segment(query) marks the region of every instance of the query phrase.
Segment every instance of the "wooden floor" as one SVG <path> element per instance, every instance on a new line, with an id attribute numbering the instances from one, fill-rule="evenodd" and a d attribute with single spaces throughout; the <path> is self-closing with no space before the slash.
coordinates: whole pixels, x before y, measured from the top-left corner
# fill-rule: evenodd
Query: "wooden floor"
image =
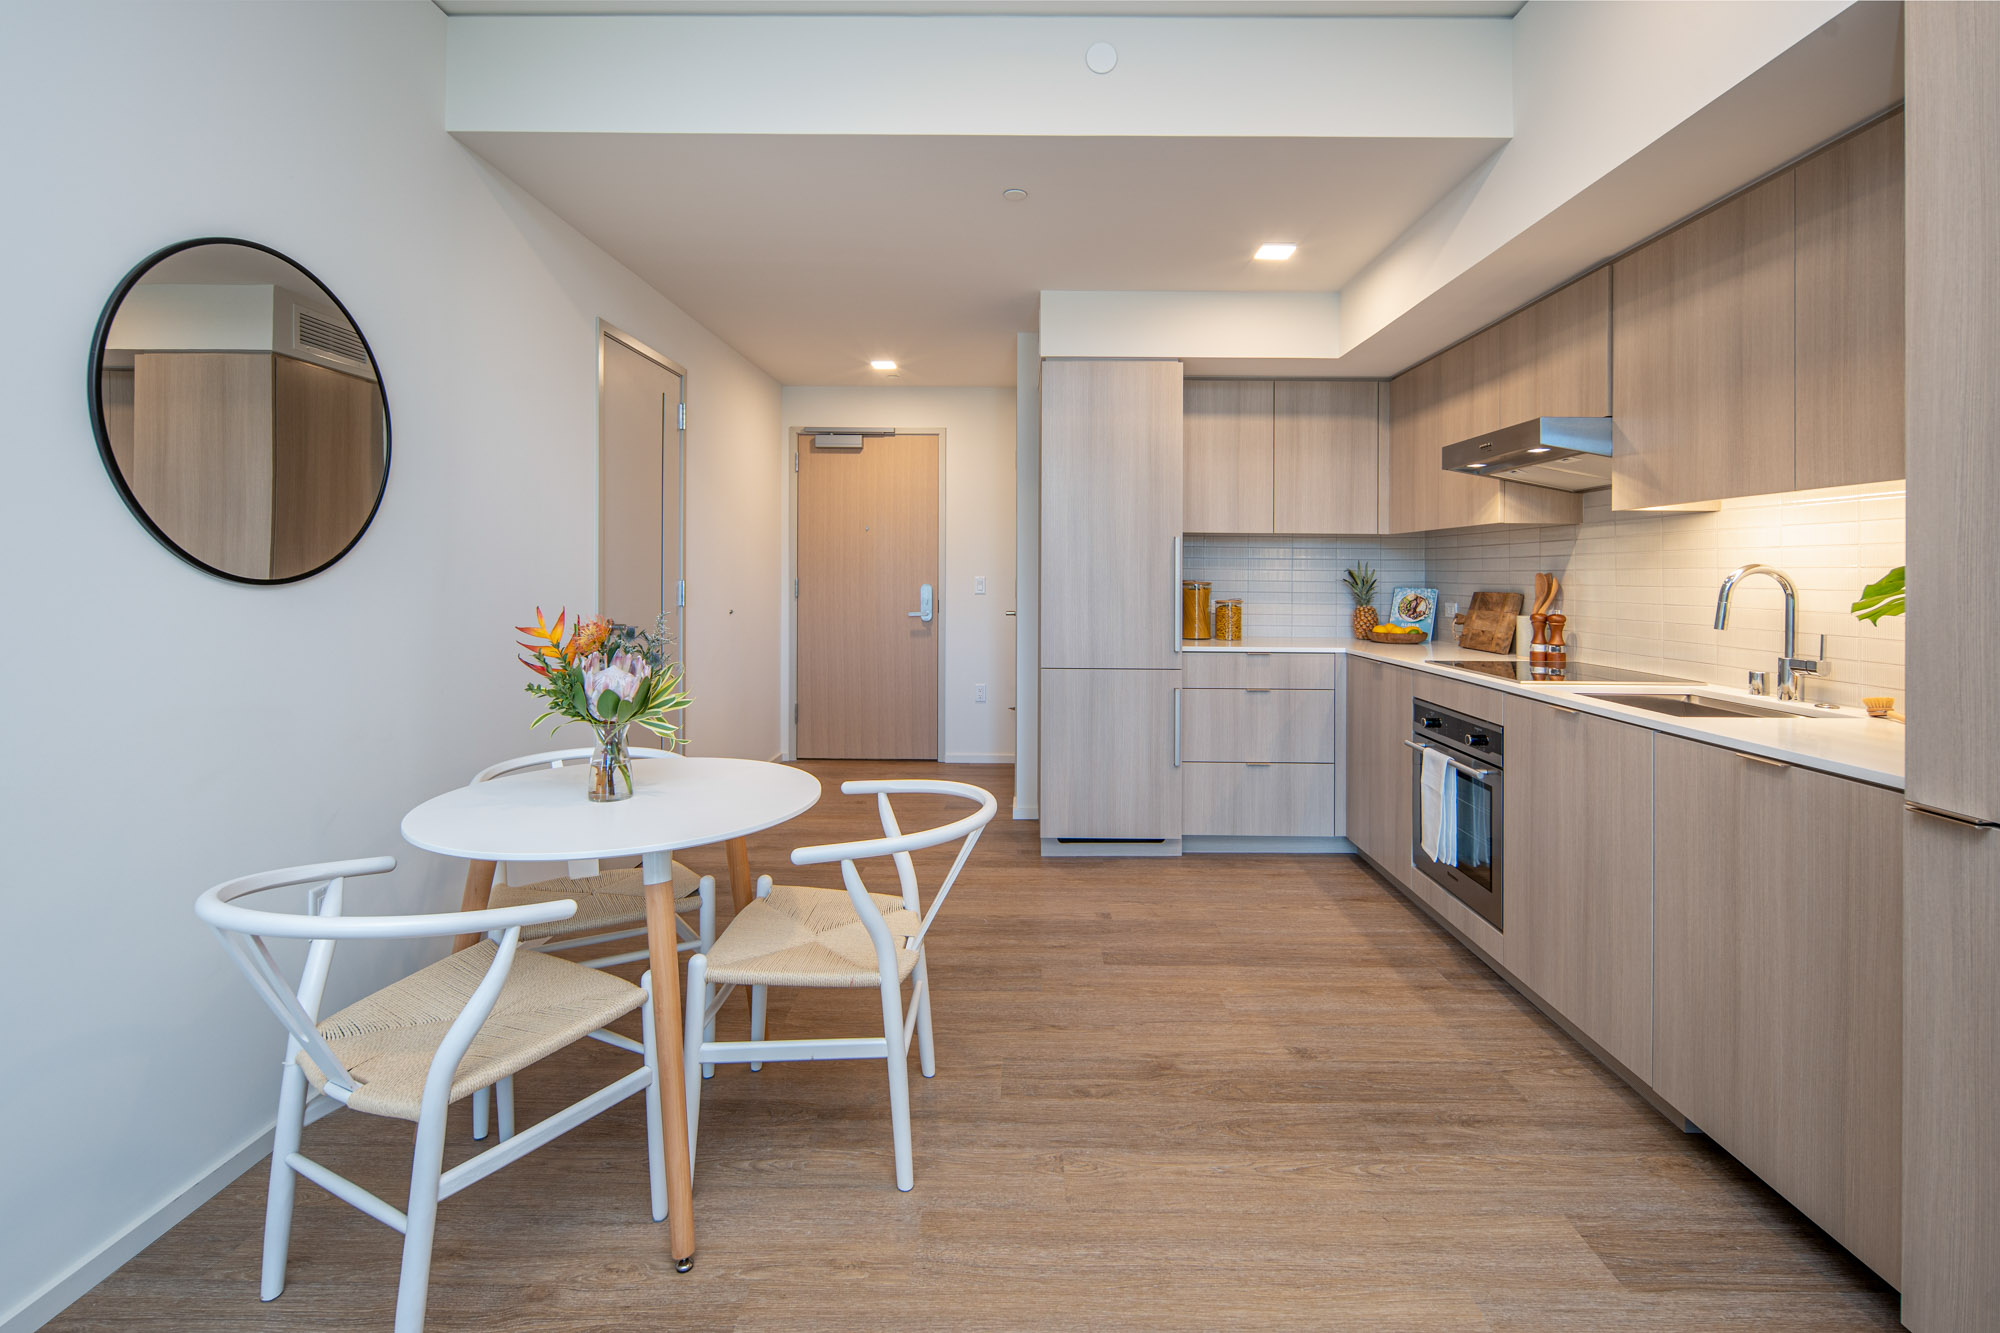
<path id="1" fill-rule="evenodd" d="M 694 1329 L 1570 1330 L 1895 1329 L 1897 1296 L 1707 1140 L 1678 1132 L 1355 859 L 1287 856 L 1041 861 L 1035 824 L 1008 822 L 1010 770 L 956 765 L 943 774 L 989 786 L 1002 808 L 930 938 L 940 1056 L 936 1080 L 913 1078 L 916 1190 L 895 1191 L 882 1066 L 866 1062 L 723 1068 L 706 1088 L 695 1187 L 700 1250 L 692 1273 L 676 1276 L 647 1208 L 640 1105 L 635 1099 L 443 1205 L 428 1327 L 445 1330 Z M 50 1325 L 51 1329 L 388 1329 L 401 1238 L 302 1182 L 286 1294 L 268 1306 L 256 1300 L 264 1173 L 244 1176 Z M 306 1150 L 395 1202 L 403 1196 L 412 1127 L 342 1111 L 307 1129 Z M 778 872 L 791 845 L 865 834 L 872 808 L 837 791 L 840 777 L 940 771 L 936 765 L 811 763 L 830 793 L 808 817 L 752 843 L 754 867 Z M 880 1032 L 874 992 L 773 994 L 772 1036 Z M 540 1117 L 621 1057 L 593 1045 L 557 1056 L 517 1080 L 523 1123 Z M 786 871 L 796 882 L 837 883 L 836 873 Z M 743 1007 L 732 1001 L 722 1032 L 743 1031 Z M 685 859 L 720 875 L 720 851 Z"/>

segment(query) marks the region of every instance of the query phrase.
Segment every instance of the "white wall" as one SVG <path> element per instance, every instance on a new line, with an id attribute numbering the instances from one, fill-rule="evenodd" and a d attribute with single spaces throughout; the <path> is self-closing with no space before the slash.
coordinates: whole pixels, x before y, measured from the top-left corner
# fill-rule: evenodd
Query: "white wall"
<path id="1" fill-rule="evenodd" d="M 0 1323 L 31 1328 L 96 1273 L 91 1261 L 268 1129 L 274 1108 L 280 1032 L 191 914 L 194 896 L 223 877 L 286 864 L 394 852 L 402 869 L 351 892 L 356 910 L 431 910 L 456 904 L 461 868 L 401 844 L 400 815 L 490 761 L 535 745 L 510 631 L 535 605 L 587 607 L 595 597 L 595 319 L 605 317 L 689 367 L 693 675 L 704 751 L 772 754 L 777 648 L 777 386 L 464 150 L 441 127 L 445 19 L 432 4 L 191 4 L 155 2 L 0 7 L 0 122 L 10 126 L 0 248 L 13 257 L 0 336 L 9 478 L 0 491 L 0 552 L 14 637 L 0 722 L 10 950 L 0 973 L 0 1218 Z M 382 361 L 395 453 L 383 510 L 356 551 L 325 574 L 286 588 L 239 587 L 199 573 L 158 546 L 126 512 L 98 460 L 86 415 L 84 361 L 101 303 L 129 266 L 164 242 L 232 233 L 277 246 L 314 271 L 347 303 Z M 355 951 L 335 965 L 335 1004 L 436 953 L 434 947 Z"/>
<path id="2" fill-rule="evenodd" d="M 912 431 L 944 432 L 944 554 L 940 588 L 944 631 L 940 686 L 944 698 L 942 748 L 947 762 L 984 762 L 1010 759 L 1014 756 L 1015 618 L 1004 614 L 1015 609 L 1015 391 L 1011 388 L 787 387 L 782 390 L 781 454 L 786 476 L 790 479 L 792 435 L 798 428 L 842 425 L 890 427 Z M 784 719 L 790 719 L 795 664 L 792 617 L 785 615 L 783 663 Z M 797 524 L 786 522 L 784 592 L 789 599 Z M 973 702 L 977 683 L 987 684 L 987 702 Z M 986 595 L 973 594 L 976 576 L 986 578 Z"/>

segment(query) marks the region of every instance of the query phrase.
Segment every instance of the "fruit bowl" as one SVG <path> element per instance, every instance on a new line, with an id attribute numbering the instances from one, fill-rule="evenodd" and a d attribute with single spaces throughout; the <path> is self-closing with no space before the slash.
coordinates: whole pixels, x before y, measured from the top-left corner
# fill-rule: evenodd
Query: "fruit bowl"
<path id="1" fill-rule="evenodd" d="M 1411 627 L 1378 626 L 1370 630 L 1369 637 L 1376 643 L 1414 645 L 1424 643 L 1428 636 L 1421 628 Z"/>

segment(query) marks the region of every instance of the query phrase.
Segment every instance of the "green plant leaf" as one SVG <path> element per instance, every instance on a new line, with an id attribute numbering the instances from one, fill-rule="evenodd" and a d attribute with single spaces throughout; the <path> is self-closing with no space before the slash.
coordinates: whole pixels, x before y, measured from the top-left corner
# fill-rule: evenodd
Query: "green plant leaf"
<path id="1" fill-rule="evenodd" d="M 1873 583 L 1864 588 L 1860 599 L 1852 604 L 1851 609 L 1856 618 L 1878 624 L 1882 617 L 1901 615 L 1905 613 L 1905 567 L 1898 566 Z"/>

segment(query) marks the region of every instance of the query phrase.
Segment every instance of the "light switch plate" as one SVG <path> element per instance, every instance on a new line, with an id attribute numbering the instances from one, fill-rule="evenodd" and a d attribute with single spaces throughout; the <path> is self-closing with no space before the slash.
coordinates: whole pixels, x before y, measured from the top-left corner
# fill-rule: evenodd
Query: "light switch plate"
<path id="1" fill-rule="evenodd" d="M 985 595 L 987 590 L 985 576 L 975 576 L 974 581 L 974 589 L 975 595 Z"/>

